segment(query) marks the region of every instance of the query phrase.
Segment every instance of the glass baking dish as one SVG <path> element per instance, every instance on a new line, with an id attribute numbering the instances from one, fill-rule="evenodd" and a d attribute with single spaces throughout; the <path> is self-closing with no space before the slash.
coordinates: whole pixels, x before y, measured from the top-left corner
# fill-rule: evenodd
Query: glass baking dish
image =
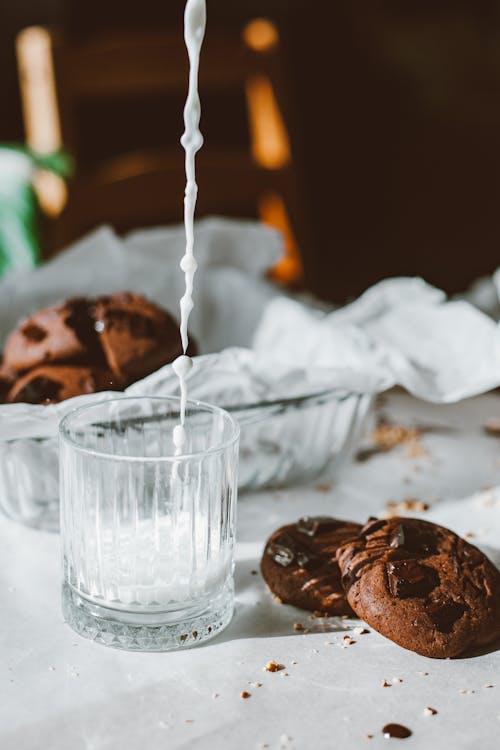
<path id="1" fill-rule="evenodd" d="M 239 421 L 241 428 L 239 468 L 239 489 L 251 491 L 313 481 L 328 465 L 332 476 L 349 460 L 355 449 L 372 402 L 372 395 L 329 389 L 294 397 L 241 405 L 220 404 Z M 59 523 L 58 476 L 59 470 L 57 437 L 23 438 L 0 441 L 0 508 L 5 515 L 14 520 L 36 528 L 57 531 Z"/>

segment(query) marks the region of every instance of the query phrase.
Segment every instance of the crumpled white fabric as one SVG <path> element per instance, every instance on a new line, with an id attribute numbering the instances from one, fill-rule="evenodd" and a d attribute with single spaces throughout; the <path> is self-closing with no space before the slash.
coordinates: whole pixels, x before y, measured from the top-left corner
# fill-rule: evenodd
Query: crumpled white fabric
<path id="1" fill-rule="evenodd" d="M 122 240 L 108 227 L 102 227 L 81 239 L 52 260 L 33 270 L 12 273 L 0 281 L 0 349 L 8 334 L 22 318 L 46 306 L 58 303 L 72 296 L 105 294 L 125 290 L 132 290 L 145 295 L 179 317 L 179 301 L 183 292 L 184 278 L 178 264 L 185 247 L 184 228 L 174 227 L 137 231 Z M 228 343 L 238 345 L 247 343 L 256 325 L 255 314 L 259 315 L 266 301 L 277 293 L 271 285 L 262 279 L 263 272 L 274 265 L 283 252 L 282 239 L 278 232 L 253 221 L 242 221 L 208 217 L 195 223 L 196 252 L 199 267 L 195 279 L 196 304 L 190 320 L 190 328 L 206 352 L 219 350 Z M 249 324 L 253 326 L 250 334 L 247 329 Z"/>
<path id="2" fill-rule="evenodd" d="M 223 399 L 225 390 L 232 403 L 239 399 L 259 400 L 264 386 L 257 379 L 250 388 L 251 376 L 243 373 L 249 355 L 241 353 L 241 365 L 235 350 L 227 352 L 229 348 L 249 344 L 266 303 L 278 294 L 276 288 L 263 278 L 264 271 L 273 266 L 282 254 L 283 245 L 280 233 L 254 221 L 242 221 L 208 217 L 195 223 L 195 231 L 198 268 L 195 280 L 196 304 L 190 319 L 190 331 L 196 339 L 201 353 L 226 351 L 225 357 L 198 357 L 193 373 L 200 385 L 198 392 L 194 386 L 190 394 L 196 398 Z M 179 301 L 184 289 L 184 278 L 178 264 L 185 247 L 184 228 L 175 226 L 137 231 L 122 240 L 108 227 L 101 227 L 76 243 L 51 261 L 33 270 L 10 274 L 0 282 L 0 348 L 9 332 L 25 317 L 33 312 L 72 296 L 105 294 L 123 290 L 132 290 L 143 294 L 179 317 Z M 114 392 L 81 396 L 50 406 L 19 404 L 0 405 L 0 441 L 26 437 L 50 437 L 56 435 L 60 420 L 69 411 L 78 406 L 118 395 Z M 147 386 L 166 395 L 177 392 L 177 381 L 169 366 L 146 380 Z M 134 384 L 134 394 L 142 386 Z M 207 371 L 212 377 L 208 382 Z"/>
<path id="3" fill-rule="evenodd" d="M 270 354 L 279 361 L 301 368 L 319 367 L 330 370 L 332 384 L 375 393 L 398 384 L 420 398 L 434 402 L 452 402 L 490 390 L 500 384 L 500 334 L 497 323 L 466 301 L 447 301 L 444 293 L 417 278 L 395 278 L 383 281 L 373 287 L 352 304 L 328 314 L 312 311 L 292 300 L 282 297 L 272 300 L 267 306 L 254 336 L 254 350 L 261 355 Z"/>
<path id="4" fill-rule="evenodd" d="M 496 322 L 465 300 L 446 301 L 444 293 L 418 278 L 392 278 L 375 285 L 352 304 L 328 313 L 308 301 L 293 300 L 261 277 L 282 254 L 282 241 L 278 233 L 257 223 L 213 218 L 196 223 L 198 270 L 195 283 L 196 304 L 189 324 L 204 356 L 197 357 L 189 379 L 189 396 L 225 405 L 244 404 L 302 395 L 331 387 L 374 394 L 399 384 L 424 400 L 447 403 L 483 392 L 500 384 L 500 339 Z M 184 281 L 177 264 L 184 251 L 183 227 L 136 231 L 123 240 L 106 226 L 87 236 L 46 265 L 27 273 L 13 273 L 0 283 L 0 343 L 23 316 L 73 295 L 106 293 L 126 289 L 141 292 L 176 315 Z M 22 404 L 0 405 L 0 440 L 55 435 L 61 417 L 76 406 L 115 395 L 101 393 L 78 397 L 50 407 Z M 169 365 L 129 388 L 126 394 L 177 394 L 177 380 Z M 498 273 L 491 283 L 500 285 Z"/>

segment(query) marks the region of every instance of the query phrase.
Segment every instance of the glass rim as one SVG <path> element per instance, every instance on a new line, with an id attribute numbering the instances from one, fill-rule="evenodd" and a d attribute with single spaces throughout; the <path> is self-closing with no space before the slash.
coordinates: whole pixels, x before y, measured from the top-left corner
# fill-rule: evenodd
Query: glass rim
<path id="1" fill-rule="evenodd" d="M 70 445 L 76 450 L 97 458 L 103 458 L 116 461 L 151 463 L 165 462 L 170 463 L 181 462 L 189 459 L 198 458 L 224 452 L 228 448 L 238 442 L 240 435 L 240 426 L 237 420 L 225 409 L 209 403 L 192 399 L 186 401 L 186 408 L 194 407 L 209 412 L 223 416 L 231 426 L 231 435 L 223 441 L 210 448 L 193 452 L 159 456 L 131 456 L 120 454 L 116 454 L 85 447 L 72 438 L 68 431 L 68 424 L 71 419 L 81 413 L 103 405 L 120 402 L 135 401 L 175 402 L 180 405 L 181 397 L 169 396 L 153 396 L 140 395 L 134 396 L 118 397 L 107 399 L 77 407 L 64 416 L 59 423 L 59 436 L 61 440 Z"/>

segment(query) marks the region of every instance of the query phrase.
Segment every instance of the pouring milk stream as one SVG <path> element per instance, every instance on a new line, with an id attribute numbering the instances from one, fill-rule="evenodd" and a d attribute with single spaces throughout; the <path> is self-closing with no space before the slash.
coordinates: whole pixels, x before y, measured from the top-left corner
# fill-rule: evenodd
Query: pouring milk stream
<path id="1" fill-rule="evenodd" d="M 185 130 L 181 140 L 185 153 L 186 184 L 184 202 L 184 220 L 186 240 L 186 251 L 179 264 L 185 276 L 185 292 L 180 301 L 180 334 L 184 353 L 174 361 L 173 368 L 179 380 L 181 394 L 180 417 L 180 424 L 175 427 L 173 433 L 173 440 L 177 453 L 181 452 L 186 442 L 185 421 L 187 390 L 186 378 L 193 365 L 192 359 L 186 354 L 188 346 L 188 320 L 194 304 L 192 299 L 194 277 L 197 267 L 194 251 L 194 216 L 198 189 L 196 181 L 195 166 L 196 154 L 203 144 L 203 138 L 199 128 L 201 109 L 198 91 L 198 76 L 200 52 L 205 32 L 206 18 L 206 0 L 187 0 L 184 17 L 184 36 L 190 64 L 188 94 L 184 109 L 184 122 Z"/>

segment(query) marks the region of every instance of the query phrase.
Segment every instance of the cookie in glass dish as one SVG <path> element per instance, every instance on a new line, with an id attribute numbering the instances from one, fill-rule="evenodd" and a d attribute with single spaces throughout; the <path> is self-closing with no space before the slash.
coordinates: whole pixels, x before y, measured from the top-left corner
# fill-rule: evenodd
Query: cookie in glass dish
<path id="1" fill-rule="evenodd" d="M 16 376 L 8 367 L 4 365 L 2 360 L 0 356 L 0 403 L 3 403 L 6 399 L 8 393 L 13 385 L 15 381 Z"/>
<path id="2" fill-rule="evenodd" d="M 167 312 L 138 294 L 129 291 L 112 295 L 100 297 L 92 308 L 94 327 L 99 337 L 99 341 L 110 369 L 126 386 L 142 378 L 176 359 L 182 352 L 178 321 Z M 189 354 L 194 355 L 197 351 L 194 343 L 190 348 Z"/>
<path id="3" fill-rule="evenodd" d="M 105 362 L 90 313 L 90 302 L 85 298 L 73 298 L 59 305 L 46 308 L 32 315 L 21 323 L 17 329 L 11 333 L 6 342 L 3 355 L 5 365 L 15 372 L 22 373 L 40 365 L 58 363 L 73 363 L 96 364 Z"/>
<path id="4" fill-rule="evenodd" d="M 35 368 L 19 378 L 14 384 L 7 395 L 7 403 L 23 403 L 49 405 L 77 396 L 108 390 L 119 390 L 122 386 L 114 374 L 104 368 L 69 365 L 48 365 Z"/>
<path id="5" fill-rule="evenodd" d="M 75 298 L 40 311 L 27 318 L 7 339 L 4 354 L 4 363 L 0 367 L 0 399 L 12 403 L 51 404 L 79 395 L 106 390 L 121 390 L 174 360 L 182 351 L 178 323 L 170 314 L 137 293 L 122 292 L 94 299 L 86 298 Z M 189 354 L 196 354 L 196 344 L 191 344 Z"/>

